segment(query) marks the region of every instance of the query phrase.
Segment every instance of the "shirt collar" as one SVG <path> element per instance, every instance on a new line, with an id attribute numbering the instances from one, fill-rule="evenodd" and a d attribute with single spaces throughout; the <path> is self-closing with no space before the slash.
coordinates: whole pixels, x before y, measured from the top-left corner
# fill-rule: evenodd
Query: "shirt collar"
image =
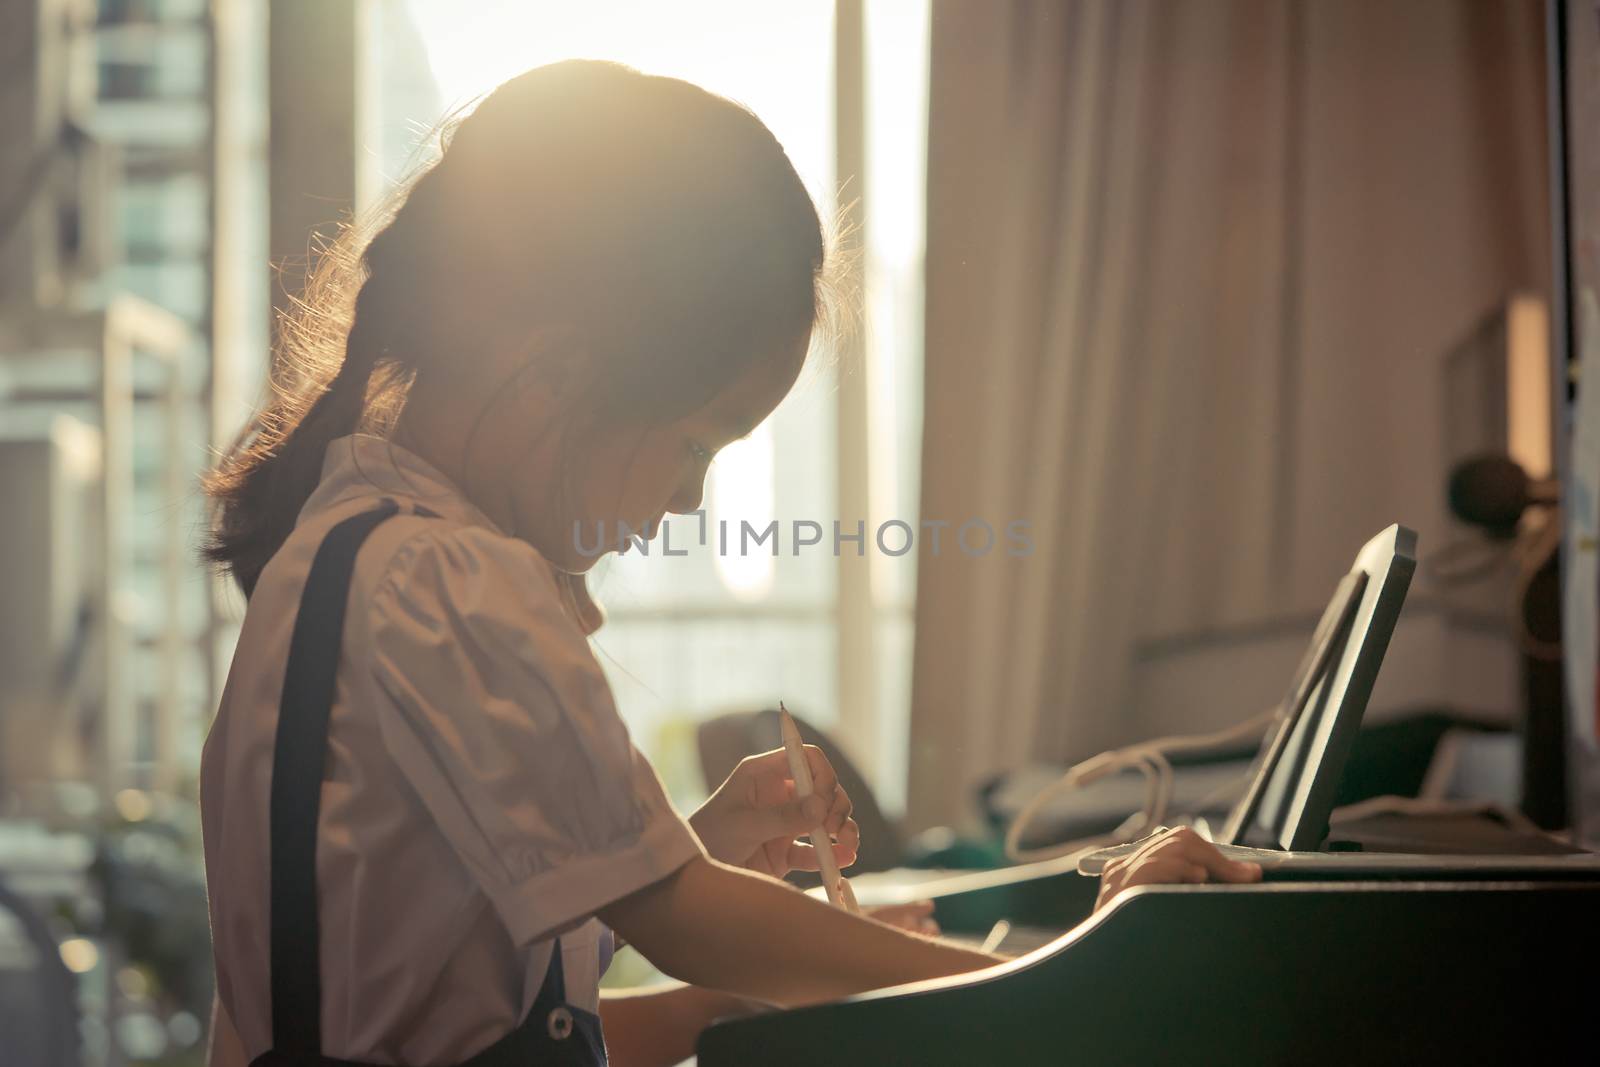
<path id="1" fill-rule="evenodd" d="M 420 504 L 449 519 L 469 525 L 480 526 L 505 534 L 451 480 L 422 458 L 384 438 L 368 434 L 354 434 L 333 440 L 326 451 L 319 485 L 306 503 L 302 516 L 359 499 L 389 497 Z"/>

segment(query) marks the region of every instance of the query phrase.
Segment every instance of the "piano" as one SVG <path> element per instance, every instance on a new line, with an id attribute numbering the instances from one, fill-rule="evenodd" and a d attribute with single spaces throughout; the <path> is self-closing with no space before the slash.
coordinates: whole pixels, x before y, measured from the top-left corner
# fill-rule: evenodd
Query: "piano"
<path id="1" fill-rule="evenodd" d="M 698 1067 L 1064 1064 L 1600 1063 L 1600 1031 L 1594 1016 L 1600 997 L 1600 875 L 1578 872 L 1519 880 L 1357 881 L 1272 880 L 1253 885 L 1146 886 L 1127 891 L 1089 918 L 1097 883 L 1057 860 L 920 886 L 915 895 L 932 897 L 946 933 L 981 938 L 997 920 L 1062 931 L 1044 946 L 992 970 L 878 991 L 823 1005 L 726 1021 L 704 1031 L 698 1046 Z"/>

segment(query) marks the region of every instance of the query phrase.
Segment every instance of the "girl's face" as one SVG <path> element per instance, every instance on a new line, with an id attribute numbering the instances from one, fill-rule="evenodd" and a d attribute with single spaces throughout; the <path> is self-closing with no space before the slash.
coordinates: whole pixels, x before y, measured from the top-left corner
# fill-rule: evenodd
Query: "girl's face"
<path id="1" fill-rule="evenodd" d="M 683 419 L 661 425 L 606 429 L 575 426 L 565 435 L 547 429 L 561 423 L 561 392 L 536 383 L 491 402 L 470 446 L 472 458 L 456 476 L 468 493 L 505 531 L 532 544 L 556 569 L 575 574 L 589 570 L 605 552 L 618 551 L 621 529 L 655 532 L 665 515 L 689 513 L 700 508 L 709 463 L 723 446 L 746 436 L 774 410 L 796 381 L 805 356 L 808 336 L 773 358 L 758 363 L 704 407 Z"/>
<path id="2" fill-rule="evenodd" d="M 793 385 L 804 357 L 803 346 L 798 353 L 760 363 L 699 411 L 670 424 L 588 434 L 569 446 L 575 455 L 571 482 L 556 496 L 561 528 L 536 547 L 559 569 L 575 573 L 590 569 L 603 551 L 617 551 L 623 531 L 646 531 L 652 537 L 667 514 L 687 514 L 701 508 L 709 465 L 722 448 L 749 435 L 774 410 Z M 545 495 L 526 491 L 519 496 L 531 521 L 537 507 L 548 521 L 552 511 Z M 564 497 L 573 498 L 565 509 L 559 506 Z"/>

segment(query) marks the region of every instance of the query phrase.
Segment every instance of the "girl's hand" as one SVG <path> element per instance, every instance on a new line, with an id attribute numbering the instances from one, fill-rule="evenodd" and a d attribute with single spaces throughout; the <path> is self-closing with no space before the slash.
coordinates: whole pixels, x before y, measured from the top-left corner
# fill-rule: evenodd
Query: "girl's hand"
<path id="1" fill-rule="evenodd" d="M 1095 906 L 1096 911 L 1123 889 L 1142 884 L 1191 884 L 1215 881 L 1230 883 L 1253 883 L 1261 880 L 1262 872 L 1260 864 L 1229 860 L 1213 845 L 1190 828 L 1180 827 L 1158 835 L 1133 854 L 1107 863 L 1101 876 L 1101 883 Z"/>
<path id="2" fill-rule="evenodd" d="M 821 824 L 834 838 L 834 857 L 842 869 L 855 861 L 859 840 L 859 827 L 850 817 L 851 803 L 826 757 L 813 745 L 804 745 L 813 780 L 814 793 L 803 801 L 797 800 L 783 748 L 743 759 L 713 796 L 688 820 L 714 860 L 780 878 L 792 870 L 818 870 L 817 859 L 812 845 L 794 839 Z"/>

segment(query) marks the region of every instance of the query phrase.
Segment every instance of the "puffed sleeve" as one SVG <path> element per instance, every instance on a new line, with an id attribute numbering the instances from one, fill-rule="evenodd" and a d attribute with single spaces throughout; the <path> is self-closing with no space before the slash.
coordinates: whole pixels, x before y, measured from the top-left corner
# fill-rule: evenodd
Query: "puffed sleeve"
<path id="1" fill-rule="evenodd" d="M 582 631 L 562 609 L 560 590 L 542 558 L 528 546 L 482 528 L 444 528 L 418 535 L 397 550 L 372 601 L 372 635 L 381 735 L 395 761 L 519 944 L 530 943 L 592 915 L 600 907 L 664 877 L 703 851 L 695 834 L 671 806 L 652 767 L 634 747 Z"/>

